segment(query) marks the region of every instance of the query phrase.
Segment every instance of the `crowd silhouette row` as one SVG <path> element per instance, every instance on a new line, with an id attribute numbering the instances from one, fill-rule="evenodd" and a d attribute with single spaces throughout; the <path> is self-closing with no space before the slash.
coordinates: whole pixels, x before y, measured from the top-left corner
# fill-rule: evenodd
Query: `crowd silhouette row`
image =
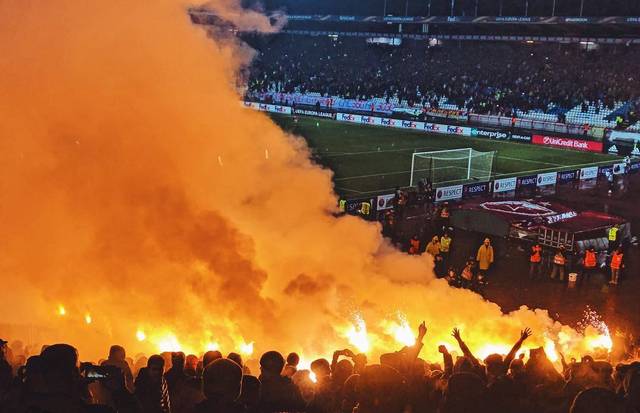
<path id="1" fill-rule="evenodd" d="M 517 109 L 524 111 L 537 110 L 547 112 L 570 109 L 579 105 L 593 106 L 598 109 L 613 108 L 616 102 L 627 101 L 633 102 L 631 111 L 637 112 L 640 82 L 636 68 L 640 60 L 640 49 L 632 46 L 601 47 L 594 51 L 580 50 L 577 45 L 474 42 L 454 42 L 433 48 L 425 41 L 406 40 L 398 47 L 368 44 L 361 38 L 288 35 L 279 35 L 248 40 L 259 52 L 248 73 L 248 86 L 250 92 L 316 92 L 322 95 L 364 100 L 376 97 L 405 100 L 414 105 L 437 106 L 441 98 L 446 97 L 449 102 L 476 113 L 510 115 Z"/>
<path id="2" fill-rule="evenodd" d="M 584 356 L 580 361 L 566 360 L 561 353 L 562 371 L 554 366 L 542 348 L 532 349 L 526 355 L 519 350 L 533 332 L 525 328 L 508 355 L 493 354 L 481 360 L 471 352 L 457 327 L 451 332 L 459 347 L 454 353 L 442 345 L 437 349 L 443 358 L 436 362 L 425 361 L 420 356 L 427 328 L 424 322 L 419 326 L 415 344 L 383 355 L 374 363 L 363 354 L 357 354 L 348 349 L 336 351 L 331 361 L 321 358 L 312 362 L 309 370 L 299 368 L 299 356 L 292 352 L 286 357 L 275 351 L 267 351 L 259 358 L 260 372 L 253 376 L 238 353 L 231 353 L 224 357 L 220 351 L 210 351 L 199 357 L 178 352 L 142 357 L 135 361 L 127 357 L 124 347 L 113 345 L 107 359 L 97 364 L 79 363 L 77 350 L 67 343 L 44 346 L 40 354 L 26 358 L 22 344 L 15 341 L 10 348 L 5 341 L 0 341 L 0 413 L 65 413 L 88 412 L 157 413 L 266 413 L 289 412 L 326 413 L 369 413 L 566 412 L 579 413 L 586 412 L 627 413 L 640 412 L 640 362 L 613 363 Z"/>

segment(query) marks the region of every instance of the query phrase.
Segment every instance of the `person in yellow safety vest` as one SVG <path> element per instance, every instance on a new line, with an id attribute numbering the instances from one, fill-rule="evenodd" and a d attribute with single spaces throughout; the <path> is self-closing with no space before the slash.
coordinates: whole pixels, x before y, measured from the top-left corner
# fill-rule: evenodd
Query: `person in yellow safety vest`
<path id="1" fill-rule="evenodd" d="M 440 239 L 440 252 L 442 255 L 445 262 L 447 262 L 450 252 L 452 239 L 449 236 L 448 232 L 445 231 L 441 238 Z"/>
<path id="2" fill-rule="evenodd" d="M 611 228 L 609 229 L 608 234 L 608 245 L 609 243 L 608 252 L 610 253 L 614 251 L 617 247 L 618 235 L 619 230 L 619 226 L 620 225 L 616 224 Z"/>
<path id="3" fill-rule="evenodd" d="M 623 255 L 622 247 L 619 247 L 613 254 L 611 258 L 611 264 L 610 262 L 611 272 L 611 279 L 608 284 L 617 285 L 618 283 L 620 268 L 624 268 L 623 259 L 624 253 Z"/>
<path id="4" fill-rule="evenodd" d="M 489 238 L 485 238 L 482 245 L 479 248 L 476 255 L 476 260 L 478 263 L 478 282 L 483 283 L 485 278 L 489 270 L 494 261 L 494 252 Z"/>
<path id="5" fill-rule="evenodd" d="M 474 265 L 473 260 L 468 260 L 460 275 L 460 279 L 462 287 L 464 288 L 468 288 L 472 285 L 473 279 L 473 267 Z"/>
<path id="6" fill-rule="evenodd" d="M 566 262 L 565 249 L 562 245 L 556 252 L 553 258 L 553 265 L 552 272 L 550 276 L 551 280 L 555 280 L 557 274 L 559 276 L 559 280 L 564 282 L 565 276 L 565 268 Z"/>
<path id="7" fill-rule="evenodd" d="M 365 201 L 361 203 L 361 207 L 359 211 L 361 215 L 368 216 L 370 213 L 371 208 L 371 204 L 370 203 Z"/>
<path id="8" fill-rule="evenodd" d="M 586 279 L 590 279 L 592 273 L 596 270 L 597 264 L 597 255 L 593 246 L 590 246 L 585 252 L 583 264 L 583 270 L 581 279 L 581 283 Z"/>
<path id="9" fill-rule="evenodd" d="M 450 215 L 448 203 L 445 202 L 445 203 L 440 210 L 439 217 L 438 216 L 440 223 L 442 229 L 443 229 L 449 226 L 449 221 Z"/>
<path id="10" fill-rule="evenodd" d="M 426 252 L 430 254 L 434 257 L 438 254 L 440 253 L 440 244 L 438 236 L 434 236 L 431 241 L 427 246 L 426 248 Z"/>
<path id="11" fill-rule="evenodd" d="M 346 200 L 342 199 L 340 199 L 339 202 L 339 211 L 343 213 L 346 212 Z"/>
<path id="12" fill-rule="evenodd" d="M 530 268 L 529 275 L 531 279 L 540 276 L 542 271 L 542 264 L 541 266 L 542 258 L 542 249 L 541 244 L 537 243 L 531 248 L 530 259 Z"/>
<path id="13" fill-rule="evenodd" d="M 414 255 L 416 255 L 420 253 L 420 241 L 418 237 L 418 235 L 414 235 L 410 240 L 409 254 Z"/>

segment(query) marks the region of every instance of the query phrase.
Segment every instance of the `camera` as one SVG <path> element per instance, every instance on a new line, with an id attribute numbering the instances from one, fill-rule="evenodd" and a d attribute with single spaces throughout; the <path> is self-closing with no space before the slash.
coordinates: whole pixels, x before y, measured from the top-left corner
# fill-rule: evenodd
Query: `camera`
<path id="1" fill-rule="evenodd" d="M 117 376 L 119 369 L 114 366 L 98 366 L 91 363 L 82 363 L 80 367 L 80 372 L 82 377 L 88 381 L 103 381 Z"/>

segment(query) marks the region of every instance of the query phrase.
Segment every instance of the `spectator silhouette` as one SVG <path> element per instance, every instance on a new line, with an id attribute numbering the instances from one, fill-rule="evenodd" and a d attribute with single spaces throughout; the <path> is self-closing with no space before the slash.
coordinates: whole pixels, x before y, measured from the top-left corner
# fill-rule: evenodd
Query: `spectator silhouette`
<path id="1" fill-rule="evenodd" d="M 288 354 L 286 361 L 286 364 L 283 371 L 283 375 L 288 377 L 292 377 L 296 373 L 298 364 L 299 364 L 300 358 L 298 354 L 294 352 Z"/>
<path id="2" fill-rule="evenodd" d="M 245 411 L 239 400 L 242 388 L 242 370 L 240 366 L 232 360 L 219 358 L 213 361 L 206 366 L 203 372 L 203 390 L 205 399 L 196 406 L 192 412 L 196 413 L 241 413 Z"/>
<path id="3" fill-rule="evenodd" d="M 259 378 L 261 383 L 260 408 L 264 413 L 291 411 L 301 411 L 305 409 L 305 403 L 297 386 L 287 377 L 281 375 L 285 362 L 281 354 L 275 351 L 269 351 L 262 355 L 260 362 L 261 374 Z"/>
<path id="4" fill-rule="evenodd" d="M 125 381 L 125 386 L 130 392 L 133 391 L 133 375 L 131 369 L 129 365 L 126 361 L 126 353 L 125 349 L 121 346 L 117 345 L 113 345 L 110 349 L 108 359 L 101 363 L 102 366 L 113 366 L 117 367 L 122 371 Z"/>
<path id="5" fill-rule="evenodd" d="M 164 366 L 164 359 L 159 355 L 152 355 L 148 360 L 147 367 L 141 369 L 135 381 L 135 394 L 142 406 L 144 413 L 170 413 L 171 409 L 170 398 L 166 381 L 163 376 Z"/>

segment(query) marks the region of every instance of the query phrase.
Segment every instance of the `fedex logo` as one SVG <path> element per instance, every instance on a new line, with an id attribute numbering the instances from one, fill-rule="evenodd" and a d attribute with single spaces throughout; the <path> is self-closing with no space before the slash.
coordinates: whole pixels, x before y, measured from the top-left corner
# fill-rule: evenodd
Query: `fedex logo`
<path id="1" fill-rule="evenodd" d="M 465 132 L 464 131 L 461 127 L 453 126 L 447 126 L 447 133 L 450 134 L 454 134 L 461 135 Z"/>
<path id="2" fill-rule="evenodd" d="M 440 126 L 441 125 L 429 123 L 425 123 L 424 130 L 427 131 L 439 132 L 441 131 Z"/>
<path id="3" fill-rule="evenodd" d="M 375 119 L 374 117 L 366 116 L 362 116 L 361 119 L 361 123 L 371 124 L 375 124 Z"/>
<path id="4" fill-rule="evenodd" d="M 268 105 L 264 104 L 259 104 L 259 110 L 264 111 L 268 111 Z"/>
<path id="5" fill-rule="evenodd" d="M 274 108 L 275 112 L 283 113 L 287 111 L 286 110 L 283 106 L 275 106 Z"/>
<path id="6" fill-rule="evenodd" d="M 415 122 L 407 121 L 402 121 L 402 125 L 400 125 L 404 128 L 410 128 L 414 129 L 418 126 L 417 125 Z"/>
<path id="7" fill-rule="evenodd" d="M 351 121 L 352 123 L 355 119 L 354 115 L 348 114 L 340 114 L 340 120 L 347 121 Z"/>
<path id="8" fill-rule="evenodd" d="M 391 119 L 383 118 L 381 120 L 381 124 L 384 126 L 388 126 L 392 127 L 395 126 L 395 120 Z"/>

